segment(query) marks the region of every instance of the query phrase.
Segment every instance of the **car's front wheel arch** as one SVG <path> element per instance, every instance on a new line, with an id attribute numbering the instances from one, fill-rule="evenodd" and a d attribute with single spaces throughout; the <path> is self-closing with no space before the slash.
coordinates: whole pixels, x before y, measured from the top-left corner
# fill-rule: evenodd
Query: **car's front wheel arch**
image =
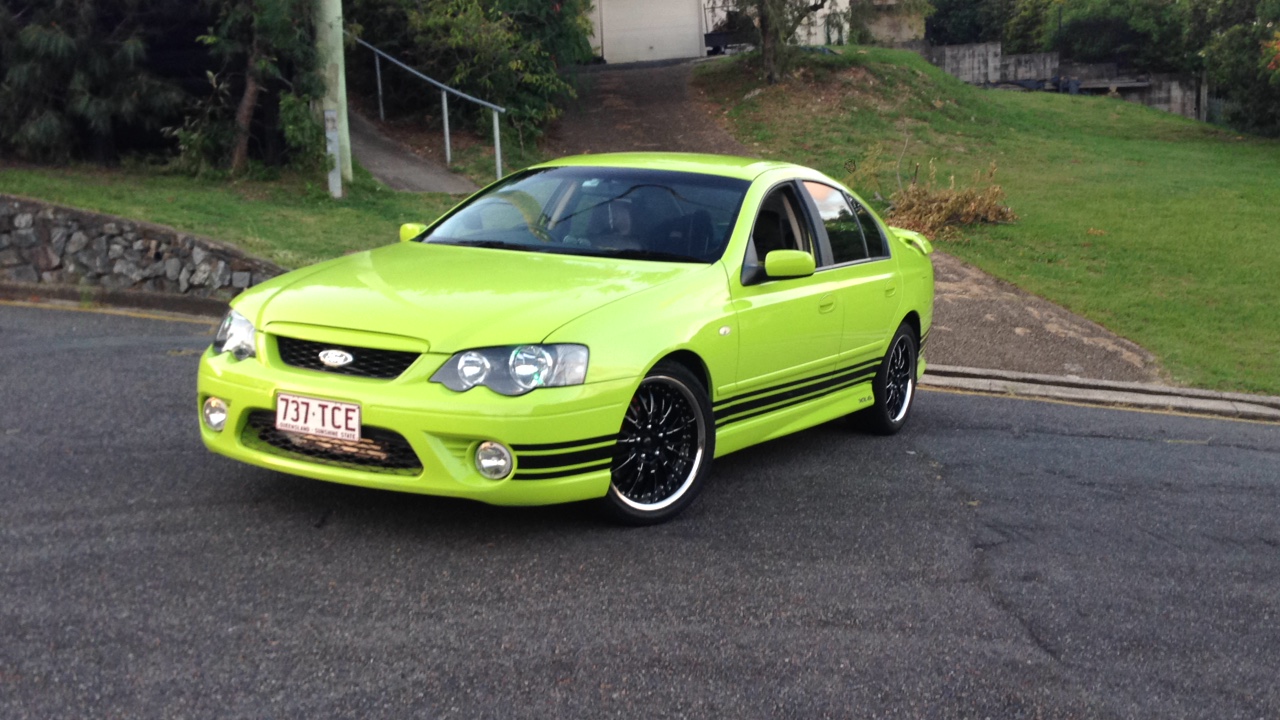
<path id="1" fill-rule="evenodd" d="M 703 389 L 711 396 L 711 381 L 710 372 L 705 363 L 699 355 L 691 350 L 681 349 L 669 353 L 654 363 L 654 367 L 663 362 L 672 362 L 682 366 L 701 382 Z"/>

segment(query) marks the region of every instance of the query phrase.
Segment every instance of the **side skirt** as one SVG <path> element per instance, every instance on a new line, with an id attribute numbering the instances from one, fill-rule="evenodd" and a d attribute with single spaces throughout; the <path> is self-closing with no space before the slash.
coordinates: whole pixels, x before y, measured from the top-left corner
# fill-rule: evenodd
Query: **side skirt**
<path id="1" fill-rule="evenodd" d="M 740 421 L 718 422 L 716 433 L 716 458 L 753 445 L 800 431 L 844 416 L 874 404 L 872 384 L 869 378 L 865 381 L 839 391 L 819 396 L 801 403 L 788 405 Z"/>

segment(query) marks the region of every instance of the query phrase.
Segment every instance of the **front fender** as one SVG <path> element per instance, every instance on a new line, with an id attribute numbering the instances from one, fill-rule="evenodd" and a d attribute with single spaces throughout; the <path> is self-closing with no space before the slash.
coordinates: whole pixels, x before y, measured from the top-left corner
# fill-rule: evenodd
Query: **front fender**
<path id="1" fill-rule="evenodd" d="M 581 343 L 588 345 L 590 356 L 587 383 L 606 382 L 624 379 L 639 380 L 660 359 L 677 350 L 691 351 L 701 358 L 709 374 L 712 389 L 727 383 L 735 376 L 738 351 L 736 325 L 723 264 L 716 263 L 671 282 L 642 291 L 590 312 L 566 324 L 552 333 L 545 342 Z"/>

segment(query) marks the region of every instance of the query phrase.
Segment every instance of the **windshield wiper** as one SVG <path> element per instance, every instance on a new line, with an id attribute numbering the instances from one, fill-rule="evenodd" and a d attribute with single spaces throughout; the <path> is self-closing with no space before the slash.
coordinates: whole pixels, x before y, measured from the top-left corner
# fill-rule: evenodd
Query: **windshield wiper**
<path id="1" fill-rule="evenodd" d="M 700 263 L 705 262 L 698 258 L 682 254 L 640 249 L 621 249 L 612 250 L 602 253 L 605 257 L 615 257 L 625 259 L 647 260 L 658 261 L 692 263 Z"/>
<path id="2" fill-rule="evenodd" d="M 436 244 L 471 247 L 490 249 L 499 249 L 525 251 L 532 252 L 543 252 L 545 248 L 526 244 L 516 243 L 512 243 L 494 240 L 459 240 L 452 239 L 432 241 Z"/>

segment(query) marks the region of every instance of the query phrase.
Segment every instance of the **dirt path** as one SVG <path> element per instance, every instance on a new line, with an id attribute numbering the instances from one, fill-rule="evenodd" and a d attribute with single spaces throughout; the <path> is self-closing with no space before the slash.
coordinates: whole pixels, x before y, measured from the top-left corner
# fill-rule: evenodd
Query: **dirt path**
<path id="1" fill-rule="evenodd" d="M 545 145 L 556 156 L 590 153 L 642 151 L 698 152 L 749 156 L 747 149 L 709 118 L 710 108 L 689 85 L 692 63 L 651 63 L 617 66 L 592 66 L 580 71 L 580 96 L 552 128 Z"/>

